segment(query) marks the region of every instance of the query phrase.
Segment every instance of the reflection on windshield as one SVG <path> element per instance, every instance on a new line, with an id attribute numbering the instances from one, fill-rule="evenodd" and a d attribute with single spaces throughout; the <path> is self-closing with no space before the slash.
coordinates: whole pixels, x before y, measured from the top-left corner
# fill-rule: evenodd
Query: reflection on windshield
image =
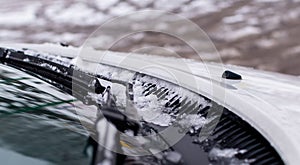
<path id="1" fill-rule="evenodd" d="M 74 100 L 73 98 L 60 92 L 55 88 L 34 77 L 12 68 L 0 64 L 0 133 L 0 158 L 8 154 L 23 162 L 20 164 L 35 164 L 31 162 L 41 162 L 38 164 L 43 164 L 48 161 L 51 164 L 88 164 L 88 159 L 84 154 L 84 149 L 88 135 L 76 117 L 76 114 L 73 105 L 71 104 Z"/>
<path id="2" fill-rule="evenodd" d="M 15 152 L 3 149 L 0 148 L 0 157 L 1 163 L 8 165 L 9 164 L 22 164 L 39 165 L 47 165 L 50 163 L 41 160 L 35 159 L 28 157 L 25 156 Z"/>

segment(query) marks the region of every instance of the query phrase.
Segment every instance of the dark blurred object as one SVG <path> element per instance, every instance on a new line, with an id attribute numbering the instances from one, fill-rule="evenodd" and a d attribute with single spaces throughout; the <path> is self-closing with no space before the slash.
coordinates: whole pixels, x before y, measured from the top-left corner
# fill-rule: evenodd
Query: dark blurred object
<path id="1" fill-rule="evenodd" d="M 233 80 L 241 80 L 242 78 L 242 76 L 238 74 L 231 71 L 225 70 L 227 71 L 224 71 L 223 75 L 222 73 L 222 78 Z"/>

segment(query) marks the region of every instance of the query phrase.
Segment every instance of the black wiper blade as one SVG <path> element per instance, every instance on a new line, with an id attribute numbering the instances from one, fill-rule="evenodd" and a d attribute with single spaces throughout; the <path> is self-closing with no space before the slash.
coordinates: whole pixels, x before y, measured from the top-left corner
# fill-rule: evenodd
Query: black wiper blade
<path id="1" fill-rule="evenodd" d="M 24 51 L 18 51 L 11 49 L 4 48 L 0 48 L 0 61 L 5 64 L 13 67 L 18 68 L 36 75 L 53 85 L 73 96 L 82 102 L 99 106 L 97 103 L 90 100 L 86 100 L 89 92 L 99 94 L 104 92 L 105 88 L 99 84 L 98 78 L 115 83 L 121 84 L 127 87 L 130 86 L 127 82 L 125 82 L 118 80 L 113 80 L 100 75 L 93 75 L 89 73 L 84 72 L 77 69 L 72 65 L 67 66 L 35 56 L 25 54 Z M 113 107 L 107 107 L 105 108 L 101 108 L 107 118 L 111 118 L 110 122 L 111 121 L 117 121 L 113 123 L 120 123 L 121 121 L 125 124 L 128 120 L 125 115 L 117 111 L 107 110 Z M 94 86 L 90 86 L 90 83 L 96 79 L 96 83 Z M 71 90 L 75 88 L 77 90 Z"/>
<path id="2" fill-rule="evenodd" d="M 130 87 L 127 82 L 125 82 L 118 80 L 112 80 L 106 77 L 99 75 L 94 75 L 78 70 L 74 66 L 70 65 L 69 66 L 60 64 L 46 59 L 41 58 L 37 56 L 28 55 L 23 51 L 18 51 L 11 49 L 4 48 L 0 48 L 0 61 L 4 64 L 17 68 L 30 73 L 44 80 L 76 98 L 86 104 L 93 105 L 97 106 L 101 113 L 98 117 L 97 122 L 100 118 L 104 117 L 117 128 L 120 132 L 125 132 L 125 130 L 129 130 L 133 131 L 135 135 L 139 132 L 140 126 L 138 122 L 134 120 L 129 119 L 126 115 L 120 112 L 115 105 L 115 103 L 110 105 L 108 104 L 102 105 L 98 104 L 95 100 L 90 99 L 87 97 L 90 92 L 98 94 L 103 94 L 106 90 L 106 88 L 102 86 L 98 79 L 100 79 L 123 85 L 126 87 Z M 90 85 L 93 80 L 97 82 L 92 86 Z M 108 102 L 113 102 L 113 100 L 109 100 Z M 109 91 L 108 90 L 108 94 L 111 95 Z M 127 96 L 131 96 L 128 93 Z"/>

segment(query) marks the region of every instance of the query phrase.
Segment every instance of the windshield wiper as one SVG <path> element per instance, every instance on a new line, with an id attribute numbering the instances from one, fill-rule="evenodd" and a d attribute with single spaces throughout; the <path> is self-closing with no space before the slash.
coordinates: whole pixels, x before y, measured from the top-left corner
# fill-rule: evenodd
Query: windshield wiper
<path id="1" fill-rule="evenodd" d="M 24 51 L 17 51 L 12 49 L 0 48 L 0 59 L 1 63 L 5 64 L 29 73 L 38 77 L 57 87 L 67 93 L 73 96 L 79 100 L 86 104 L 92 105 L 96 105 L 99 111 L 101 111 L 101 115 L 99 115 L 95 125 L 97 128 L 97 123 L 104 117 L 108 121 L 114 125 L 119 131 L 124 132 L 127 130 L 133 131 L 135 136 L 138 133 L 140 126 L 138 122 L 129 118 L 119 110 L 117 108 L 114 101 L 111 96 L 110 87 L 105 87 L 100 83 L 99 78 L 113 83 L 117 83 L 123 85 L 127 88 L 131 86 L 127 82 L 123 82 L 118 80 L 112 80 L 108 78 L 104 77 L 100 75 L 94 75 L 77 70 L 73 65 L 67 66 L 35 56 L 25 54 Z M 90 92 L 102 95 L 107 92 L 107 98 L 105 103 L 100 104 L 93 100 L 87 97 Z M 103 155 L 99 149 L 98 143 L 90 143 L 95 149 L 93 157 L 93 164 L 97 164 L 102 159 L 98 158 Z M 124 160 L 124 156 L 117 154 L 115 163 L 122 164 Z M 96 82 L 93 86 L 89 85 L 94 81 Z M 89 142 L 94 141 L 90 138 Z M 125 95 L 130 96 L 130 94 L 128 93 Z M 76 90 L 72 90 L 72 88 L 76 88 Z M 106 132 L 108 137 L 109 132 Z M 116 143 L 120 142 L 117 139 Z"/>

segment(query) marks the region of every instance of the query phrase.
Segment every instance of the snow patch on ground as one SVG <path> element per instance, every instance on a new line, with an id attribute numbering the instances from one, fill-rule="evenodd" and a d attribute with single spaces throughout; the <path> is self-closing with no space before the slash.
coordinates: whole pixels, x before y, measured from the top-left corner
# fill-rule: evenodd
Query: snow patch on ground
<path id="1" fill-rule="evenodd" d="M 251 26 L 246 26 L 248 27 L 241 28 L 231 32 L 227 32 L 229 33 L 225 34 L 226 38 L 227 39 L 231 41 L 237 40 L 242 38 L 254 35 L 257 35 L 261 33 L 262 32 L 260 28 L 255 27 Z"/>
<path id="2" fill-rule="evenodd" d="M 256 1 L 261 3 L 262 1 L 264 3 L 277 2 L 282 1 L 280 0 L 258 0 Z"/>
<path id="3" fill-rule="evenodd" d="M 223 49 L 219 52 L 222 58 L 223 57 L 236 57 L 241 56 L 241 53 L 235 48 L 226 48 L 228 49 Z"/>
<path id="4" fill-rule="evenodd" d="M 16 10 L 9 12 L 1 12 L 0 15 L 0 25 L 5 26 L 16 26 L 29 25 L 33 23 L 35 24 L 40 23 L 38 22 L 42 20 L 37 19 L 36 15 L 37 9 L 42 5 L 39 3 L 33 3 L 33 4 L 26 6 L 22 9 Z"/>
<path id="5" fill-rule="evenodd" d="M 118 0 L 104 0 L 106 1 L 100 0 L 96 0 L 95 3 L 96 1 L 96 6 L 101 10 L 106 10 L 107 9 L 118 2 Z"/>
<path id="6" fill-rule="evenodd" d="M 283 53 L 283 57 L 288 58 L 299 55 L 300 57 L 300 46 L 296 46 L 294 47 L 293 47 L 289 49 Z"/>
<path id="7" fill-rule="evenodd" d="M 169 0 L 161 0 L 159 1 L 155 1 L 154 6 L 154 7 L 158 9 L 171 10 L 179 7 L 183 5 L 182 4 L 188 1 L 189 0 L 180 0 L 172 1 L 172 2 L 171 4 Z"/>
<path id="8" fill-rule="evenodd" d="M 258 47 L 265 48 L 270 48 L 276 45 L 276 44 L 275 40 L 271 39 L 260 39 L 262 40 L 258 40 L 256 44 Z"/>
<path id="9" fill-rule="evenodd" d="M 134 7 L 129 5 L 128 3 L 122 2 L 120 3 L 116 6 L 110 10 L 110 14 L 114 15 L 115 16 L 121 16 L 126 14 L 130 14 L 128 13 L 135 11 L 135 8 Z"/>
<path id="10" fill-rule="evenodd" d="M 237 12 L 234 13 L 239 14 L 247 14 L 256 10 L 254 10 L 254 7 L 250 6 L 243 6 L 243 7 L 235 11 Z"/>
<path id="11" fill-rule="evenodd" d="M 48 18 L 57 23 L 69 24 L 74 25 L 85 25 L 83 26 L 90 25 L 99 25 L 108 18 L 107 16 L 102 13 L 97 12 L 93 9 L 88 6 L 87 4 L 82 2 L 83 3 L 75 3 L 70 6 L 66 8 L 62 4 L 58 3 L 59 4 L 54 4 L 46 9 L 45 13 L 48 17 Z"/>
<path id="12" fill-rule="evenodd" d="M 43 32 L 35 34 L 34 34 L 29 37 L 37 41 L 41 41 L 43 42 L 51 40 L 54 42 L 66 42 L 68 43 L 74 41 L 79 41 L 84 38 L 84 34 L 76 33 L 69 33 L 69 32 L 58 34 L 60 33 L 48 32 Z"/>
<path id="13" fill-rule="evenodd" d="M 21 31 L 11 30 L 0 30 L 0 37 L 3 38 L 7 38 L 5 39 L 10 38 L 18 38 L 23 36 L 25 34 Z"/>
<path id="14" fill-rule="evenodd" d="M 235 15 L 223 18 L 223 20 L 222 21 L 227 24 L 231 24 L 241 22 L 245 20 L 244 15 L 238 14 L 236 15 Z"/>
<path id="15" fill-rule="evenodd" d="M 194 15 L 199 15 L 208 14 L 209 13 L 218 11 L 219 8 L 215 5 L 214 1 L 193 1 L 189 4 L 184 6 L 182 6 L 183 15 L 189 17 L 196 16 Z"/>
<path id="16" fill-rule="evenodd" d="M 138 0 L 129 0 L 140 7 L 145 7 L 154 1 L 151 0 L 142 0 L 144 1 Z"/>

